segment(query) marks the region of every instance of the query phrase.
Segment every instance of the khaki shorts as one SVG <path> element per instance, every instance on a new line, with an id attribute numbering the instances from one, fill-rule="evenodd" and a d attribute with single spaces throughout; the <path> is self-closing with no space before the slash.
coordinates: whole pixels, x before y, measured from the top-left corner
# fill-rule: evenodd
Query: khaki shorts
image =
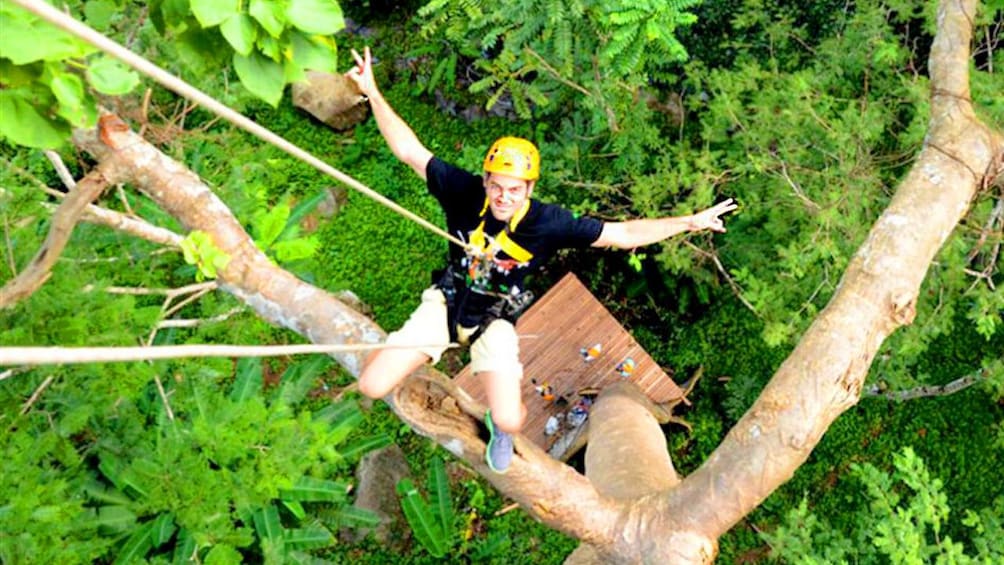
<path id="1" fill-rule="evenodd" d="M 444 295 L 438 288 L 431 287 L 423 291 L 421 303 L 402 328 L 388 335 L 387 343 L 395 345 L 423 345 L 448 344 L 450 340 L 447 322 L 447 309 Z M 473 373 L 489 371 L 522 375 L 522 365 L 519 360 L 518 338 L 513 324 L 505 320 L 492 321 L 471 348 L 471 364 Z M 432 363 L 437 363 L 447 347 L 420 347 L 416 349 L 430 357 Z M 458 337 L 464 345 L 477 328 L 458 327 Z"/>

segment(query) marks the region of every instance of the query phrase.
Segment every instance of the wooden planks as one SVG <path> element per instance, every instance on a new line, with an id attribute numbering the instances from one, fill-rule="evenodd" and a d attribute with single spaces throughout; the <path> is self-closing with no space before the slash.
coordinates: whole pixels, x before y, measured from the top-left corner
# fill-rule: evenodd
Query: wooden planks
<path id="1" fill-rule="evenodd" d="M 522 434 L 547 450 L 561 433 L 550 436 L 545 435 L 545 424 L 550 417 L 568 411 L 580 398 L 580 390 L 597 390 L 624 379 L 615 368 L 627 358 L 633 359 L 636 368 L 627 379 L 635 382 L 654 402 L 663 403 L 682 396 L 682 391 L 576 277 L 570 272 L 533 305 L 517 322 L 517 331 L 521 337 L 521 359 L 524 365 L 523 398 L 529 412 Z M 483 383 L 471 373 L 469 364 L 455 378 L 456 383 L 481 402 L 488 405 Z M 535 389 L 533 383 L 550 385 L 556 397 L 565 397 L 567 404 L 545 400 Z M 580 350 L 599 343 L 602 351 L 594 360 L 586 363 Z"/>

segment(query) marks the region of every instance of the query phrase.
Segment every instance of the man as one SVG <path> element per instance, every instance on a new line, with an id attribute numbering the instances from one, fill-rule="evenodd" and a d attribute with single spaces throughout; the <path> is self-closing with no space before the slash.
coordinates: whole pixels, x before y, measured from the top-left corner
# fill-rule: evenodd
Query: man
<path id="1" fill-rule="evenodd" d="M 434 157 L 384 99 L 373 78 L 370 49 L 366 48 L 363 56 L 352 50 L 357 66 L 347 73 L 369 102 L 379 130 L 395 156 L 414 170 L 445 209 L 448 231 L 460 236 L 482 252 L 469 255 L 457 246 L 451 245 L 449 264 L 433 286 L 423 292 L 421 304 L 402 328 L 388 336 L 388 343 L 400 345 L 446 344 L 452 341 L 471 342 L 472 371 L 485 381 L 489 405 L 485 420 L 491 435 L 485 462 L 496 472 L 506 472 L 513 454 L 511 434 L 519 433 L 526 415 L 520 392 L 522 369 L 514 320 L 528 300 L 522 289 L 523 279 L 561 248 L 595 246 L 628 249 L 653 243 L 686 231 L 726 231 L 720 216 L 737 208 L 731 198 L 695 215 L 610 223 L 591 218 L 577 218 L 561 206 L 544 204 L 531 198 L 539 172 L 539 154 L 534 144 L 522 138 L 504 137 L 494 143 L 485 157 L 483 177 L 466 172 Z M 360 392 L 372 398 L 382 398 L 422 364 L 437 361 L 445 348 L 396 348 L 377 351 L 368 360 L 359 379 Z"/>

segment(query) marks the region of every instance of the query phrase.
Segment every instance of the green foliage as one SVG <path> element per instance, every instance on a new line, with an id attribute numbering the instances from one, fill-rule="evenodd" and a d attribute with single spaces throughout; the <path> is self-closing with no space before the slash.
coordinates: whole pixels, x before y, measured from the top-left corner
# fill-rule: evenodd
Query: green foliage
<path id="1" fill-rule="evenodd" d="M 317 0 L 294 0 L 287 2 L 264 0 L 252 0 L 246 4 L 242 2 L 222 2 L 215 0 L 190 0 L 190 14 L 184 6 L 170 0 L 159 0 L 151 4 L 151 19 L 161 34 L 177 37 L 182 44 L 178 49 L 187 54 L 193 67 L 207 67 L 207 72 L 221 65 L 232 64 L 241 82 L 251 93 L 275 107 L 281 98 L 285 85 L 303 79 L 305 70 L 312 69 L 333 72 L 335 68 L 336 45 L 331 37 L 345 26 L 341 10 L 337 3 Z"/>
<path id="2" fill-rule="evenodd" d="M 329 546 L 334 540 L 328 528 L 370 522 L 373 517 L 354 511 L 339 519 L 339 510 L 347 505 L 348 482 L 331 476 L 348 471 L 344 464 L 361 455 L 359 439 L 349 441 L 350 432 L 363 418 L 355 402 L 345 402 L 314 412 L 302 406 L 308 392 L 332 365 L 326 357 L 314 357 L 287 366 L 277 389 L 262 389 L 264 365 L 258 360 L 237 362 L 231 385 L 227 363 L 174 365 L 164 386 L 168 395 L 162 399 L 152 386 L 153 370 L 121 366 L 136 373 L 130 380 L 119 377 L 112 388 L 95 379 L 79 381 L 94 384 L 82 388 L 59 381 L 49 387 L 36 409 L 3 424 L 11 430 L 2 444 L 4 476 L 24 476 L 1 495 L 8 501 L 0 510 L 0 528 L 8 534 L 0 542 L 0 555 L 6 563 L 48 556 L 53 562 L 89 562 L 104 559 L 127 563 L 150 556 L 198 555 L 207 561 L 234 562 L 235 550 L 255 553 L 255 538 L 265 562 L 284 563 L 305 551 Z M 12 392 L 39 384 L 37 379 L 21 376 L 0 390 L 5 413 L 23 397 Z M 387 444 L 364 437 L 367 446 Z M 290 514 L 278 513 L 280 503 Z M 262 519 L 272 528 L 263 530 Z"/>
<path id="3" fill-rule="evenodd" d="M 198 266 L 199 278 L 216 278 L 218 271 L 226 268 L 230 260 L 230 256 L 218 248 L 207 233 L 200 230 L 193 230 L 182 240 L 181 245 L 186 263 Z"/>
<path id="4" fill-rule="evenodd" d="M 852 473 L 863 487 L 869 503 L 853 510 L 858 517 L 851 532 L 835 530 L 827 520 L 810 512 L 807 496 L 803 498 L 799 506 L 788 512 L 783 525 L 763 536 L 771 545 L 773 558 L 792 563 L 878 563 L 885 562 L 909 564 L 932 563 L 986 563 L 997 562 L 1004 558 L 1004 539 L 1000 515 L 1004 500 L 1000 496 L 987 507 L 978 511 L 967 509 L 963 520 L 964 526 L 974 531 L 970 549 L 942 531 L 951 513 L 941 480 L 932 475 L 922 459 L 908 447 L 893 456 L 893 472 L 884 471 L 870 464 L 852 464 Z"/>
<path id="5" fill-rule="evenodd" d="M 260 209 L 254 218 L 252 233 L 258 247 L 282 264 L 308 259 L 316 253 L 319 243 L 317 235 L 309 235 L 305 237 L 298 237 L 301 222 L 327 195 L 327 191 L 322 191 L 301 202 L 292 210 L 287 202 L 281 202 L 269 209 Z"/>
<path id="6" fill-rule="evenodd" d="M 306 69 L 335 72 L 337 49 L 332 36 L 345 26 L 338 3 L 319 0 L 252 0 L 248 3 L 213 0 L 156 0 L 146 7 L 146 3 L 127 0 L 102 0 L 95 2 L 70 2 L 68 14 L 114 39 L 134 36 L 137 30 L 122 30 L 117 13 L 138 18 L 140 28 L 149 21 L 163 37 L 171 39 L 181 61 L 200 75 L 217 74 L 231 64 L 242 84 L 254 95 L 276 107 L 287 84 L 304 79 Z M 0 16 L 5 24 L 0 43 L 0 110 L 6 118 L 0 122 L 0 138 L 26 147 L 55 148 L 63 145 L 74 127 L 93 127 L 98 112 L 95 94 L 118 96 L 132 92 L 141 82 L 137 73 L 84 41 L 54 27 L 32 14 L 6 1 L 0 4 Z"/>
<path id="7" fill-rule="evenodd" d="M 417 489 L 411 479 L 405 477 L 399 481 L 396 488 L 403 512 L 416 538 L 429 553 L 436 557 L 444 557 L 455 540 L 450 538 L 455 531 L 452 501 L 443 461 L 437 457 L 432 460 L 426 485 L 429 495 L 428 501 Z"/>

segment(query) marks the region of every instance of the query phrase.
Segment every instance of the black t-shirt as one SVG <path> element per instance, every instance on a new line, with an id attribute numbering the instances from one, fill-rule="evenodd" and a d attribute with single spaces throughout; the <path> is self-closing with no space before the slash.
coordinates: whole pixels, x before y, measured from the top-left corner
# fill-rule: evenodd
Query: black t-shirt
<path id="1" fill-rule="evenodd" d="M 524 277 L 536 270 L 560 249 L 588 247 L 598 239 L 603 227 L 603 221 L 587 217 L 576 217 L 572 212 L 558 205 L 544 203 L 531 199 L 530 209 L 508 237 L 533 255 L 527 263 L 517 263 L 503 251 L 496 256 L 499 261 L 492 270 L 490 283 L 493 290 L 505 292 L 514 288 L 522 289 Z M 436 197 L 445 212 L 448 232 L 466 241 L 484 218 L 484 233 L 494 237 L 505 229 L 505 223 L 494 218 L 489 209 L 481 216 L 486 196 L 482 177 L 478 176 L 433 157 L 427 165 L 426 173 L 429 192 Z M 468 302 L 460 318 L 461 325 L 468 325 L 483 314 L 482 309 L 491 302 L 476 299 Z M 450 263 L 456 268 L 462 267 L 465 253 L 459 246 L 451 244 L 449 248 Z"/>

